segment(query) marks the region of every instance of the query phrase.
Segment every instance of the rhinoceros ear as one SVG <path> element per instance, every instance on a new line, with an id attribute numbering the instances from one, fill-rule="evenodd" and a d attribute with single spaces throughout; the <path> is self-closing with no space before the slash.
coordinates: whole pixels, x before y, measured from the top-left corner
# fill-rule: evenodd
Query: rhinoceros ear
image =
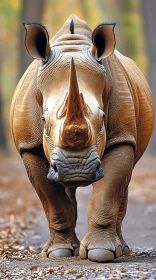
<path id="1" fill-rule="evenodd" d="M 22 22 L 26 30 L 25 43 L 28 53 L 34 58 L 43 60 L 44 62 L 47 61 L 49 55 L 51 50 L 50 48 L 49 41 L 49 35 L 46 29 L 42 24 L 38 23 L 26 22 Z"/>
<path id="2" fill-rule="evenodd" d="M 92 35 L 92 43 L 93 41 L 92 52 L 95 56 L 96 54 L 97 59 L 100 60 L 107 57 L 112 54 L 113 50 L 114 52 L 116 42 L 115 39 L 114 28 L 116 24 L 117 23 L 102 23 L 95 28 Z"/>

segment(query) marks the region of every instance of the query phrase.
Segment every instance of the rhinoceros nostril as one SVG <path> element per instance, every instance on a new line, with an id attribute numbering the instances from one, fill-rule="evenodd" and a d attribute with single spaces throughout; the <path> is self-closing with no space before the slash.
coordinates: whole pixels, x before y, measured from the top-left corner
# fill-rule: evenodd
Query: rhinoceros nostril
<path id="1" fill-rule="evenodd" d="M 59 177 L 57 167 L 55 162 L 53 160 L 50 164 L 49 172 L 48 173 L 47 178 L 50 180 L 58 181 L 58 175 Z"/>
<path id="2" fill-rule="evenodd" d="M 100 165 L 101 164 L 97 164 L 97 169 L 99 169 Z"/>
<path id="3" fill-rule="evenodd" d="M 97 164 L 96 175 L 96 180 L 99 180 L 104 177 L 104 173 L 102 168 L 101 165 L 102 164 Z"/>
<path id="4" fill-rule="evenodd" d="M 57 171 L 57 169 L 56 162 L 52 160 L 50 164 L 50 165 L 53 169 L 56 173 Z"/>
<path id="5" fill-rule="evenodd" d="M 53 166 L 54 171 L 57 172 L 57 166 Z"/>

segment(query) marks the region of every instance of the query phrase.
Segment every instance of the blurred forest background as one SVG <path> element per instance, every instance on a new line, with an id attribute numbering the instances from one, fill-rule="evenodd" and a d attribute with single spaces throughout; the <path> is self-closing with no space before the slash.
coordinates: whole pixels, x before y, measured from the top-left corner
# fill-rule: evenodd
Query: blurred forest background
<path id="1" fill-rule="evenodd" d="M 116 47 L 121 53 L 134 59 L 148 80 L 152 90 L 156 104 L 156 32 L 155 34 L 156 19 L 155 15 L 156 9 L 156 0 L 78 0 L 65 0 L 67 1 L 58 0 L 0 0 L 0 24 L 1 28 L 0 35 L 0 150 L 10 149 L 10 142 L 9 113 L 12 96 L 17 83 L 31 61 L 30 57 L 25 50 L 24 41 L 25 31 L 21 23 L 22 20 L 27 21 L 39 21 L 47 27 L 51 37 L 61 28 L 65 20 L 73 13 L 85 20 L 92 29 L 101 22 L 118 22 L 115 29 L 117 46 Z M 152 154 L 156 154 L 156 130 L 149 145 L 148 151 Z"/>
<path id="2" fill-rule="evenodd" d="M 116 22 L 117 24 L 115 28 L 117 48 L 120 52 L 136 61 L 138 65 L 146 77 L 151 87 L 156 105 L 156 0 L 42 0 L 0 0 L 0 115 L 0 279 L 15 279 L 17 270 L 11 263 L 12 259 L 18 261 L 17 268 L 21 269 L 25 272 L 20 272 L 18 279 L 29 279 L 24 277 L 20 274 L 26 272 L 22 269 L 26 264 L 18 264 L 23 260 L 28 261 L 27 265 L 32 280 L 31 259 L 35 264 L 39 252 L 37 248 L 42 246 L 49 236 L 48 226 L 46 220 L 40 201 L 32 187 L 29 181 L 21 159 L 16 151 L 10 134 L 9 117 L 10 107 L 13 94 L 16 86 L 20 78 L 32 60 L 26 51 L 24 42 L 25 32 L 21 21 L 36 21 L 40 22 L 46 26 L 51 37 L 60 29 L 70 14 L 74 13 L 82 19 L 84 19 L 93 30 L 100 22 Z M 125 224 L 125 233 L 126 239 L 132 249 L 137 246 L 150 248 L 155 245 L 156 191 L 156 128 L 147 151 L 145 155 L 135 168 L 130 185 L 129 192 L 129 200 L 127 220 Z M 87 188 L 79 188 L 77 193 L 79 218 L 78 219 L 78 226 L 76 230 L 80 239 L 86 234 L 87 228 L 87 200 L 92 190 L 91 186 Z M 39 264 L 45 270 L 45 260 Z M 3 273 L 2 265 L 4 265 L 4 277 L 1 277 Z"/>

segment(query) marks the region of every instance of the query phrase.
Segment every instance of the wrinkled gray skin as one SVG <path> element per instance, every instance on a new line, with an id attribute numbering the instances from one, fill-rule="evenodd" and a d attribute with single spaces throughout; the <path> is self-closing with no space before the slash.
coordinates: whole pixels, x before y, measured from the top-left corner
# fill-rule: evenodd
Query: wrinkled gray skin
<path id="1" fill-rule="evenodd" d="M 67 183 L 71 182 L 75 182 L 74 185 L 75 187 L 76 181 L 78 186 L 83 185 L 88 185 L 88 182 L 94 182 L 100 179 L 104 176 L 102 168 L 100 167 L 100 163 L 101 163 L 98 155 L 94 147 L 94 146 L 89 149 L 88 148 L 84 150 L 80 153 L 79 151 L 76 156 L 76 151 L 70 151 L 70 158 L 68 158 L 69 154 L 69 152 L 58 147 L 56 147 L 53 153 L 52 161 L 56 163 L 55 164 L 56 168 L 51 166 L 49 170 L 48 177 L 48 179 L 53 180 L 57 182 Z"/>
<path id="2" fill-rule="evenodd" d="M 128 186 L 134 165 L 142 155 L 148 144 L 154 126 L 154 111 L 153 102 L 150 90 L 144 77 L 133 61 L 114 50 L 115 45 L 114 24 L 101 24 L 92 32 L 85 22 L 78 19 L 75 15 L 71 15 L 62 28 L 49 43 L 48 33 L 42 25 L 26 23 L 26 46 L 29 53 L 36 59 L 27 70 L 21 79 L 16 89 L 11 108 L 11 130 L 16 147 L 21 155 L 31 181 L 43 205 L 49 225 L 50 233 L 50 238 L 42 249 L 42 257 L 56 256 L 65 257 L 77 254 L 80 246 L 79 254 L 82 259 L 87 258 L 91 260 L 100 262 L 111 261 L 123 254 L 128 255 L 129 249 L 123 238 L 121 229 L 122 221 L 126 213 L 128 194 Z M 88 202 L 88 232 L 80 244 L 75 233 L 75 228 L 77 216 L 76 187 L 93 183 L 93 191 Z"/>

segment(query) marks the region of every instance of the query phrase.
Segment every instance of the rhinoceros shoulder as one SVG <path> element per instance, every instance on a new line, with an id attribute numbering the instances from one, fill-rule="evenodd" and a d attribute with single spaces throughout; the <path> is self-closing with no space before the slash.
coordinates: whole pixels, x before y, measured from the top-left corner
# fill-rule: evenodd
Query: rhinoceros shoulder
<path id="1" fill-rule="evenodd" d="M 141 157 L 147 146 L 153 130 L 154 120 L 154 110 L 152 94 L 147 82 L 144 76 L 134 61 L 131 59 L 122 55 L 122 54 L 117 51 L 110 57 L 110 65 L 113 83 L 112 89 L 112 94 L 110 102 L 109 116 L 108 129 L 108 141 L 107 145 L 109 146 L 114 143 L 127 142 L 131 143 L 135 150 L 136 161 Z"/>
<path id="2" fill-rule="evenodd" d="M 42 136 L 41 113 L 41 109 L 36 99 L 37 91 L 36 82 L 36 78 L 39 62 L 34 60 L 23 75 L 18 84 L 15 91 L 11 107 L 10 118 L 10 123 L 12 136 L 16 146 L 19 151 L 21 151 L 24 149 L 29 149 L 37 147 L 42 144 Z"/>

